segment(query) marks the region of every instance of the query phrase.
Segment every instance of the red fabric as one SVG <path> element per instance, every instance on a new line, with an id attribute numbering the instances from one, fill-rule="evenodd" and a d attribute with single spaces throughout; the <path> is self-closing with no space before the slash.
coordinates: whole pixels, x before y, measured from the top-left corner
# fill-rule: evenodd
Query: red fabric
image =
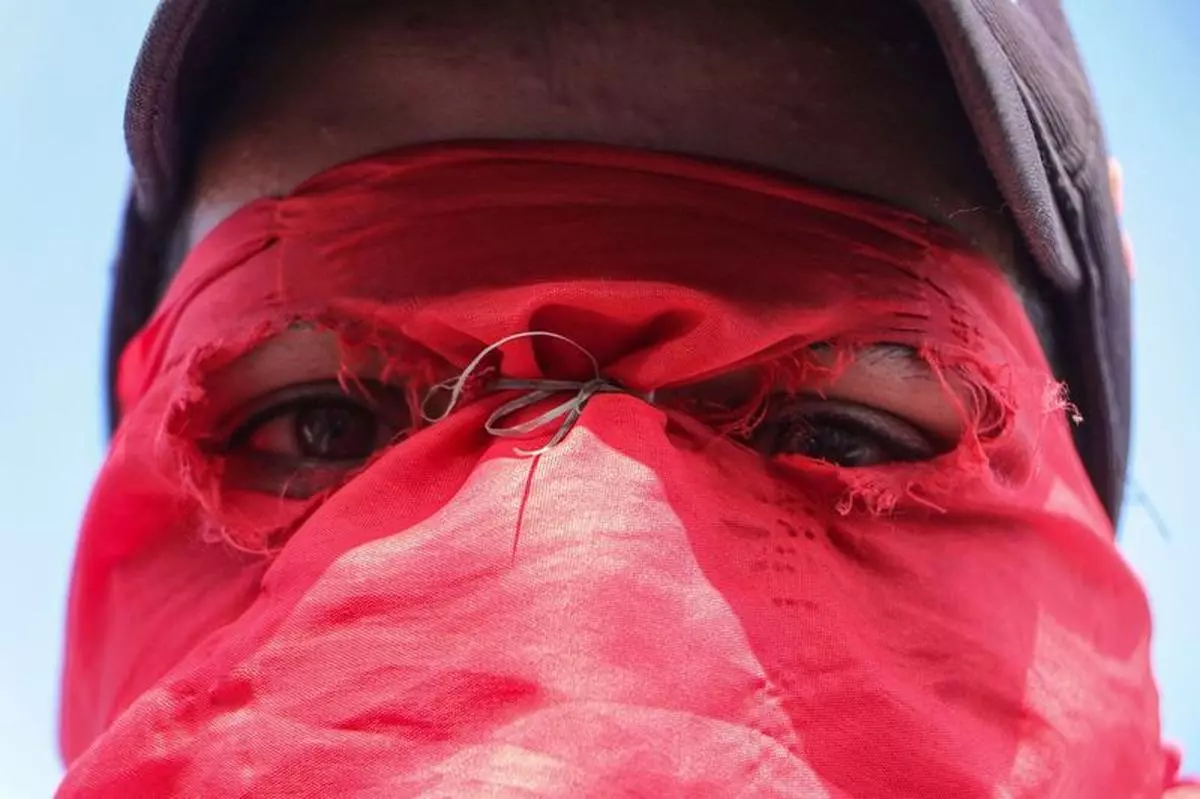
<path id="1" fill-rule="evenodd" d="M 1167 768 L 1148 658 L 1149 620 L 1144 593 L 1115 550 L 1112 532 L 1075 453 L 1063 404 L 1018 300 L 997 268 L 923 220 L 856 199 L 737 170 L 661 155 L 573 145 L 459 146 L 412 149 L 340 167 L 313 179 L 287 198 L 255 201 L 212 233 L 189 258 L 153 320 L 126 352 L 119 382 L 125 413 L 83 524 L 70 607 L 61 742 L 70 766 L 60 796 L 524 796 L 1159 797 Z M 523 330 L 565 334 L 599 356 L 605 376 L 636 392 L 660 391 L 746 368 L 769 386 L 809 391 L 836 372 L 813 363 L 810 344 L 829 343 L 846 358 L 866 343 L 909 344 L 957 392 L 968 430 L 954 450 L 929 462 L 848 469 L 796 456 L 766 460 L 683 408 L 621 394 L 596 396 L 562 444 L 533 459 L 483 431 L 483 421 L 506 397 L 485 395 L 389 449 L 341 486 L 308 500 L 283 500 L 231 487 L 231 465 L 204 445 L 221 401 L 213 375 L 298 320 L 333 329 L 348 352 L 383 351 L 392 374 L 418 390 L 453 375 L 489 344 Z M 578 366 L 561 351 L 526 340 L 504 348 L 504 375 L 558 377 Z"/>

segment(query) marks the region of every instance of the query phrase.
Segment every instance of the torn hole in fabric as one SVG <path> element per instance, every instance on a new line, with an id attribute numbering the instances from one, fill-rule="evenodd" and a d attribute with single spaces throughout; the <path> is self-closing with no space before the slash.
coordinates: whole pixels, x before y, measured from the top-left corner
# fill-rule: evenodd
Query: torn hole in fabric
<path id="1" fill-rule="evenodd" d="M 837 338 L 812 344 L 698 383 L 659 392 L 663 405 L 697 419 L 723 436 L 748 443 L 762 426 L 770 422 L 779 405 L 805 395 L 874 405 L 870 392 L 847 395 L 843 381 L 865 362 L 891 351 L 893 359 L 900 352 L 927 385 L 924 394 L 936 393 L 957 424 L 957 433 L 940 441 L 937 453 L 928 459 L 855 467 L 842 466 L 801 455 L 777 455 L 773 462 L 807 480 L 827 481 L 839 513 L 890 514 L 907 507 L 942 513 L 956 493 L 970 488 L 1018 490 L 1029 482 L 1036 468 L 1044 426 L 1057 416 L 1077 417 L 1064 386 L 1043 369 L 1020 370 L 962 347 L 916 346 Z M 903 409 L 885 408 L 900 419 L 907 416 Z"/>
<path id="2" fill-rule="evenodd" d="M 320 315 L 261 325 L 240 338 L 207 345 L 196 350 L 173 368 L 180 376 L 164 416 L 156 444 L 160 461 L 188 501 L 195 503 L 201 539 L 210 543 L 223 543 L 241 552 L 266 555 L 275 552 L 301 524 L 335 492 L 421 426 L 419 399 L 449 369 L 442 359 L 399 335 L 360 319 Z M 360 462 L 325 468 L 314 464 L 302 475 L 284 479 L 272 488 L 264 484 L 264 463 L 232 452 L 228 446 L 237 417 L 248 404 L 296 382 L 305 382 L 300 378 L 333 384 L 346 397 L 372 398 L 383 388 L 397 394 L 403 420 L 387 444 Z M 297 357 L 297 364 L 284 368 L 285 374 L 256 397 L 246 397 L 239 374 L 253 374 L 259 357 L 273 370 L 284 357 Z M 327 342 L 323 365 L 318 361 L 304 366 L 305 352 L 320 348 L 311 346 L 314 341 Z M 286 334 L 297 334 L 296 352 L 269 350 L 288 341 Z M 289 480 L 304 480 L 302 486 Z"/>

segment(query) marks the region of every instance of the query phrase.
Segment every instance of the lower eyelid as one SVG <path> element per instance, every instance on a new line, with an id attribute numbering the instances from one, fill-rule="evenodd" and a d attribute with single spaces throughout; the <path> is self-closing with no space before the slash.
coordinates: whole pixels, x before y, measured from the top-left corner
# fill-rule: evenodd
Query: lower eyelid
<path id="1" fill-rule="evenodd" d="M 318 464 L 298 465 L 295 460 L 276 457 L 266 453 L 255 453 L 228 458 L 223 480 L 227 486 L 236 489 L 274 495 L 284 499 L 304 500 L 341 485 L 363 468 L 364 463 L 342 464 Z"/>

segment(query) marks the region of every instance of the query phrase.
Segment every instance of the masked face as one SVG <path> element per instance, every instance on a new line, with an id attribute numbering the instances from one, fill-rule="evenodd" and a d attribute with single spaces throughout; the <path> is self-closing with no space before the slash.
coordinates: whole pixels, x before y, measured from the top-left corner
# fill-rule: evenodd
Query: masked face
<path id="1" fill-rule="evenodd" d="M 1043 794 L 1062 784 L 1148 791 L 1161 769 L 1144 597 L 1114 551 L 1109 528 L 1073 451 L 1062 400 L 1018 301 L 999 272 L 926 222 L 858 200 L 682 159 L 589 146 L 434 147 L 370 159 L 319 176 L 286 199 L 255 202 L 215 231 L 195 252 L 121 367 L 125 416 L 85 525 L 72 628 L 67 735 L 97 743 L 74 767 L 80 791 L 117 758 L 121 780 L 161 779 L 183 791 L 293 792 L 316 781 L 335 789 L 458 792 L 502 788 L 554 795 L 620 789 L 706 792 L 736 783 L 769 793 L 800 785 L 814 796 Z M 246 401 L 244 375 L 288 350 L 307 352 L 307 379 Z M 438 399 L 438 384 L 462 389 L 433 425 L 419 418 L 418 398 Z M 604 383 L 573 417 L 539 419 L 596 378 Z M 880 385 L 925 397 L 907 412 Z M 519 442 L 496 433 L 529 421 Z"/>
<path id="2" fill-rule="evenodd" d="M 64 747 L 72 764 L 63 795 L 599 795 L 622 793 L 842 796 L 1157 796 L 1164 774 L 1143 593 L 1112 547 L 1112 531 L 1071 445 L 1069 404 L 998 261 L 1008 232 L 988 212 L 953 215 L 959 234 L 903 211 L 758 171 L 637 149 L 571 144 L 436 145 L 395 150 L 321 172 L 332 164 L 417 137 L 586 138 L 760 162 L 809 175 L 792 134 L 753 122 L 781 114 L 744 83 L 724 146 L 703 138 L 715 121 L 664 122 L 664 147 L 616 113 L 557 123 L 527 106 L 514 128 L 477 97 L 478 127 L 347 111 L 368 74 L 328 69 L 330 82 L 288 112 L 286 81 L 251 129 L 216 140 L 203 157 L 189 232 L 198 241 L 149 324 L 124 353 L 119 384 L 124 415 L 84 523 L 73 589 L 64 698 Z M 834 184 L 882 195 L 937 219 L 973 204 L 977 174 L 853 125 L 818 160 Z M 956 130 L 956 115 L 912 114 L 943 135 Z M 353 24 L 321 29 L 344 56 Z M 329 110 L 329 126 L 287 116 L 301 107 Z M 231 118 L 257 98 L 251 79 Z M 889 178 L 903 164 L 922 180 Z"/>

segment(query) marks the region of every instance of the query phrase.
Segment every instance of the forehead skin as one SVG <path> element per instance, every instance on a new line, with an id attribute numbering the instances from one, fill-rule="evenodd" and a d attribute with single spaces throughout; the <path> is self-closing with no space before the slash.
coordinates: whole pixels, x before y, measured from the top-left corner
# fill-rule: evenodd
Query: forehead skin
<path id="1" fill-rule="evenodd" d="M 1015 272 L 1019 241 L 965 119 L 940 53 L 911 4 L 897 0 L 740 0 L 352 0 L 314 0 L 301 13 L 282 11 L 265 22 L 257 45 L 205 137 L 183 231 L 190 246 L 238 207 L 259 196 L 280 194 L 325 168 L 378 151 L 415 143 L 463 139 L 558 139 L 636 146 L 723 159 L 775 169 L 815 183 L 873 196 L 955 227 L 1011 274 Z"/>

